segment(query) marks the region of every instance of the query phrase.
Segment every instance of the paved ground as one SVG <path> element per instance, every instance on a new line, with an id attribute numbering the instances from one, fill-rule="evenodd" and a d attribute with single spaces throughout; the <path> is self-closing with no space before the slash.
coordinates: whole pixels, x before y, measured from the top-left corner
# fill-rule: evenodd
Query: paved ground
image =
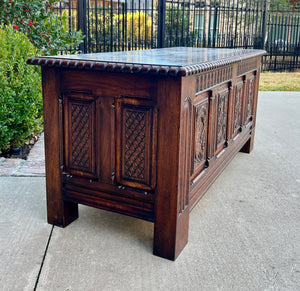
<path id="1" fill-rule="evenodd" d="M 80 206 L 80 218 L 64 229 L 50 226 L 46 222 L 45 182 L 44 177 L 0 177 L 0 290 L 49 290 L 240 290 L 299 290 L 300 282 L 300 126 L 300 92 L 292 93 L 271 93 L 261 92 L 259 98 L 255 149 L 250 155 L 239 153 L 190 214 L 189 242 L 175 263 L 152 255 L 153 225 L 148 222 L 92 208 Z"/>
<path id="2" fill-rule="evenodd" d="M 5 176 L 26 177 L 45 176 L 45 172 L 44 149 L 44 138 L 43 133 L 39 139 L 31 150 L 27 160 L 17 159 L 6 159 L 0 156 L 0 177 Z"/>

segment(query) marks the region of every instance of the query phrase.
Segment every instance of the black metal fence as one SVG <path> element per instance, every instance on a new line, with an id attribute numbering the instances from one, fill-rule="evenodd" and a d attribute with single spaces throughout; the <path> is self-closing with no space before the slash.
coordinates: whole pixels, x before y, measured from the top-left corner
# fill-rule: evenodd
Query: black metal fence
<path id="1" fill-rule="evenodd" d="M 294 70 L 300 68 L 300 0 L 220 0 L 216 1 L 196 0 L 68 0 L 63 2 L 58 2 L 56 6 L 58 14 L 66 13 L 69 17 L 69 27 L 81 29 L 86 37 L 79 50 L 86 52 L 101 52 L 144 49 L 162 47 L 180 46 L 242 48 L 259 48 L 267 50 L 268 54 L 263 58 L 263 70 Z"/>
<path id="2" fill-rule="evenodd" d="M 287 70 L 292 71 L 300 68 L 300 10 L 295 10 L 289 11 L 277 9 L 268 13 L 267 24 L 267 30 L 265 36 L 264 49 L 269 53 L 264 57 L 263 64 L 263 70 Z"/>

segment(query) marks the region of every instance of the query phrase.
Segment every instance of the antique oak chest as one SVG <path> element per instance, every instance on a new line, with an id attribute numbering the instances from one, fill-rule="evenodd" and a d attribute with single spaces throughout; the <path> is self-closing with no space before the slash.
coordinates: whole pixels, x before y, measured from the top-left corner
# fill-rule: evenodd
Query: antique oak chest
<path id="1" fill-rule="evenodd" d="M 30 58 L 27 64 L 42 65 L 46 169 L 47 207 L 48 223 L 64 227 L 78 217 L 78 203 L 137 217 L 154 223 L 154 254 L 174 261 L 188 241 L 189 212 L 228 163 L 238 151 L 250 152 L 253 147 L 261 55 L 265 52 L 258 50 L 193 48 L 177 47 L 139 51 L 119 52 Z"/>

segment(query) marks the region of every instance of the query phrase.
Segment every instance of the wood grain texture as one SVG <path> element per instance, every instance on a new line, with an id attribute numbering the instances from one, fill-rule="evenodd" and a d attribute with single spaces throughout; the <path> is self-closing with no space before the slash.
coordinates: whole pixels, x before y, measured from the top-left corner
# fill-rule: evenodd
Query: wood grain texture
<path id="1" fill-rule="evenodd" d="M 80 92 L 84 87 L 86 91 L 91 94 L 103 97 L 114 97 L 118 98 L 122 96 L 126 97 L 151 100 L 156 94 L 157 80 L 157 76 L 150 75 L 147 79 L 142 75 L 114 73 L 110 72 L 99 72 L 62 70 L 62 80 L 63 78 L 62 89 L 65 91 L 75 91 Z"/>
<path id="2" fill-rule="evenodd" d="M 252 73 L 254 78 L 253 82 L 252 95 L 253 100 L 252 103 L 252 119 L 251 132 L 251 136 L 247 142 L 245 144 L 240 151 L 242 152 L 249 153 L 253 150 L 254 144 L 255 130 L 256 118 L 257 106 L 258 96 L 259 80 L 260 72 L 261 60 L 258 58 L 256 61 L 257 66 L 257 70 Z"/>
<path id="3" fill-rule="evenodd" d="M 158 175 L 155 202 L 155 222 L 154 245 L 154 254 L 173 260 L 175 260 L 187 242 L 188 238 L 189 204 L 187 201 L 189 196 L 189 177 L 191 161 L 191 143 L 189 142 L 191 138 L 191 102 L 190 98 L 194 93 L 195 83 L 195 78 L 187 78 L 179 80 L 167 79 L 161 80 L 158 89 L 158 95 L 165 98 L 158 98 L 158 107 L 159 111 L 158 126 L 158 158 L 157 171 Z M 168 102 L 168 98 L 172 98 L 173 102 Z"/>
<path id="4" fill-rule="evenodd" d="M 77 203 L 63 201 L 62 192 L 61 167 L 63 166 L 62 139 L 62 115 L 60 83 L 61 80 L 59 71 L 54 68 L 48 69 L 47 70 L 43 68 L 42 71 L 43 93 L 44 115 L 45 158 L 46 172 L 47 204 L 47 215 L 49 224 L 54 224 L 58 226 L 66 226 L 78 217 L 78 207 Z"/>
<path id="5" fill-rule="evenodd" d="M 155 218 L 154 241 L 154 254 L 160 256 L 171 259 L 175 259 L 177 216 L 178 196 L 179 144 L 180 137 L 179 134 L 180 122 L 181 94 L 181 83 L 177 79 L 163 78 L 158 82 L 158 102 L 157 100 L 158 113 L 157 168 L 157 182 L 155 202 Z M 171 95 L 172 102 L 166 101 Z"/>

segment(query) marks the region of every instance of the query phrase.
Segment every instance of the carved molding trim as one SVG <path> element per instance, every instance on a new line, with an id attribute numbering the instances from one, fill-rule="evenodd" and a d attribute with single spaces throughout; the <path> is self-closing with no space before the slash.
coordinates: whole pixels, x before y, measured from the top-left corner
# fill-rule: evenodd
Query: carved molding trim
<path id="1" fill-rule="evenodd" d="M 59 58 L 59 56 L 51 57 L 35 57 L 27 59 L 27 64 L 34 65 L 39 65 L 49 67 L 56 67 L 76 69 L 80 69 L 98 71 L 120 72 L 125 73 L 132 73 L 147 74 L 176 76 L 185 76 L 197 74 L 201 72 L 213 70 L 221 68 L 230 65 L 234 63 L 238 63 L 242 66 L 244 66 L 243 62 L 248 61 L 246 58 L 250 58 L 250 63 L 252 57 L 256 57 L 262 55 L 265 51 L 257 50 L 248 50 L 248 53 L 243 56 L 234 56 L 209 62 L 205 62 L 184 66 L 177 65 L 173 66 L 161 65 L 155 65 L 131 63 L 96 61 L 88 61 L 67 59 Z"/>
<path id="2" fill-rule="evenodd" d="M 238 76 L 250 71 L 258 69 L 257 68 L 257 59 L 255 58 L 249 58 L 251 59 L 247 59 L 239 63 L 238 66 L 237 74 Z"/>
<path id="3" fill-rule="evenodd" d="M 231 66 L 226 66 L 222 68 L 219 68 L 221 69 L 205 72 L 204 72 L 196 77 L 196 92 L 200 92 L 209 88 L 215 85 L 222 83 L 231 79 L 232 79 L 232 73 L 233 67 Z"/>

